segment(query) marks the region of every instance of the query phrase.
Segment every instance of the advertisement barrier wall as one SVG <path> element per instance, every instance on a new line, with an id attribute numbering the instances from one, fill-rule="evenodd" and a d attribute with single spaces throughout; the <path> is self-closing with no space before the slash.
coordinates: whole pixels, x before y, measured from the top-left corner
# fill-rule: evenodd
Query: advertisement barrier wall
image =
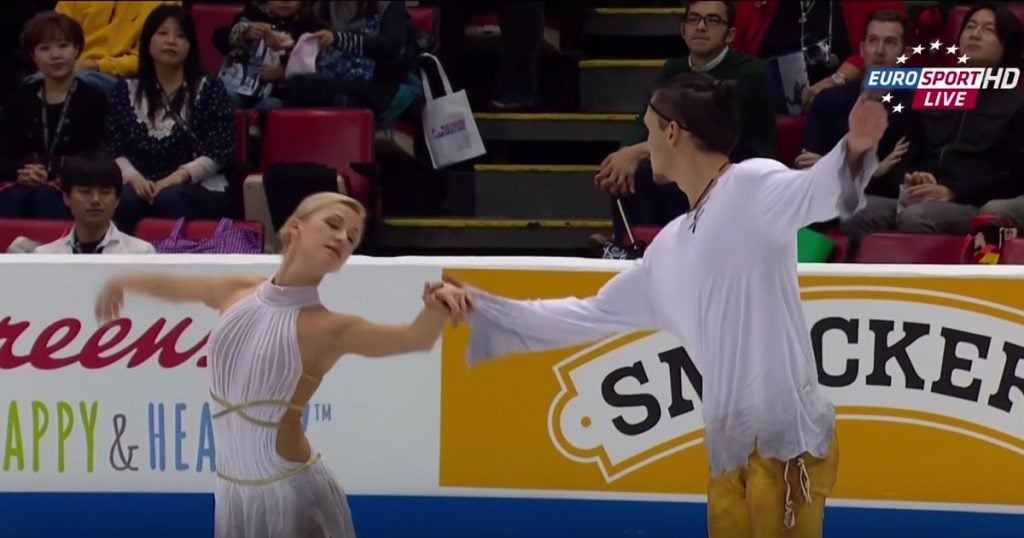
<path id="1" fill-rule="evenodd" d="M 503 358 L 468 369 L 464 360 L 467 328 L 449 326 L 432 352 L 382 359 L 344 357 L 327 377 L 303 415 L 307 435 L 349 493 L 359 536 L 703 536 L 708 469 L 702 441 L 700 361 L 669 335 L 657 331 L 622 334 L 571 348 Z M 100 327 L 93 317 L 93 299 L 107 277 L 122 271 L 156 271 L 187 275 L 239 272 L 272 276 L 275 257 L 181 256 L 125 257 L 18 256 L 4 258 L 5 290 L 0 322 L 0 515 L 5 536 L 211 536 L 215 456 L 206 373 L 206 338 L 218 314 L 200 305 L 169 304 L 130 295 L 122 319 Z M 840 451 L 839 479 L 826 519 L 826 536 L 899 536 L 934 530 L 942 535 L 1017 536 L 1024 523 L 1024 289 L 1024 268 L 837 266 L 804 266 L 800 286 L 820 379 L 837 410 Z M 420 311 L 422 283 L 447 274 L 485 290 L 516 298 L 588 296 L 628 263 L 562 259 L 419 258 L 355 259 L 320 285 L 324 306 L 382 323 L 405 323 Z"/>

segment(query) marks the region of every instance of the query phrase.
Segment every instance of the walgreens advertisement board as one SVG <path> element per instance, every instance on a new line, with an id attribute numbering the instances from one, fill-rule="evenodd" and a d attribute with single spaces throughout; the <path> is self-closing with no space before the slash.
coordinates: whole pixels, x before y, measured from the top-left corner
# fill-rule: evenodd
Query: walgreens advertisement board
<path id="1" fill-rule="evenodd" d="M 433 352 L 381 360 L 347 357 L 329 374 L 302 418 L 308 435 L 348 492 L 360 537 L 651 536 L 703 535 L 708 474 L 702 439 L 700 366 L 678 341 L 663 333 L 631 333 L 568 349 L 507 358 L 467 370 L 463 359 L 467 329 L 449 327 Z M 92 318 L 92 301 L 104 278 L 123 270 L 155 270 L 186 274 L 244 272 L 270 276 L 277 259 L 269 257 L 15 257 L 2 261 L 6 283 L 0 318 L 0 523 L 3 536 L 211 536 L 215 463 L 204 344 L 217 314 L 204 308 L 129 297 L 124 319 L 100 328 Z M 826 536 L 1018 536 L 1024 522 L 1024 298 L 1024 268 L 912 268 L 808 266 L 802 273 L 801 285 L 821 381 L 837 407 L 841 465 L 838 484 L 826 518 Z M 323 283 L 320 294 L 326 306 L 387 323 L 407 322 L 419 311 L 422 282 L 449 274 L 494 293 L 523 298 L 591 295 L 624 263 L 601 261 L 443 258 L 358 259 Z"/>

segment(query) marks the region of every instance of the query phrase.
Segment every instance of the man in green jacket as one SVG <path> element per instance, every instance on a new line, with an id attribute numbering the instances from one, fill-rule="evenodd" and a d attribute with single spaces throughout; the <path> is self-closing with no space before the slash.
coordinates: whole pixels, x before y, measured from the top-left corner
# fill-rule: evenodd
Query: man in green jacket
<path id="1" fill-rule="evenodd" d="M 663 82 L 683 73 L 698 71 L 722 80 L 734 80 L 736 85 L 740 132 L 737 144 L 729 156 L 733 162 L 754 157 L 775 158 L 776 138 L 771 88 L 765 64 L 754 57 L 728 49 L 735 35 L 735 7 L 733 1 L 698 0 L 683 3 L 686 11 L 681 27 L 681 33 L 689 51 L 688 58 L 666 60 L 657 82 Z M 619 149 L 604 160 L 595 179 L 595 185 L 613 197 L 613 216 L 615 241 L 596 235 L 590 241 L 595 251 L 603 249 L 603 258 L 625 258 L 625 251 L 618 246 L 626 239 L 625 229 L 614 198 L 620 198 L 630 224 L 664 225 L 689 209 L 689 202 L 672 182 L 661 185 L 654 183 L 649 165 L 640 166 L 650 158 L 646 142 L 648 134 L 640 113 Z"/>

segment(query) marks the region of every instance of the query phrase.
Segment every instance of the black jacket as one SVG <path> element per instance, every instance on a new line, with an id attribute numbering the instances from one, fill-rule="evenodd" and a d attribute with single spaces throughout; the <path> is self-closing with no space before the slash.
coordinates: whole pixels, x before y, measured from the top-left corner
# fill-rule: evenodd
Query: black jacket
<path id="1" fill-rule="evenodd" d="M 16 178 L 17 172 L 27 161 L 36 161 L 45 155 L 46 147 L 43 138 L 42 113 L 42 102 L 38 94 L 42 81 L 20 86 L 14 92 L 0 115 L 0 182 L 12 181 Z M 54 150 L 55 161 L 67 156 L 99 150 L 104 140 L 107 100 L 103 91 L 86 83 L 79 81 L 68 108 L 66 123 L 60 134 L 60 139 Z M 60 106 L 52 105 L 48 114 L 55 124 L 60 114 Z"/>
<path id="2" fill-rule="evenodd" d="M 938 111 L 912 110 L 907 119 L 908 152 L 897 168 L 900 173 L 919 171 L 932 173 L 939 182 L 954 192 L 954 202 L 980 206 L 993 199 L 1009 198 L 1024 194 L 1024 92 L 1017 90 L 981 90 L 974 109 Z"/>

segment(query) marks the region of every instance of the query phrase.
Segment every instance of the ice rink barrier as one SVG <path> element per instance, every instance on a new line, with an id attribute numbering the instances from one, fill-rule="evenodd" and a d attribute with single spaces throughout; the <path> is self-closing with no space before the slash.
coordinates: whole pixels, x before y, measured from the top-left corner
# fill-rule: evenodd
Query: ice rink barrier
<path id="1" fill-rule="evenodd" d="M 650 537 L 704 536 L 707 471 L 700 412 L 700 357 L 690 357 L 682 343 L 660 332 L 627 333 L 568 349 L 505 358 L 468 369 L 464 361 L 466 327 L 449 328 L 431 352 L 379 360 L 345 356 L 328 376 L 303 415 L 307 434 L 349 493 L 359 538 Z M 125 271 L 156 271 L 187 275 L 239 272 L 271 276 L 278 260 L 271 256 L 10 256 L 0 259 L 4 290 L 0 318 L 0 537 L 212 537 L 214 450 L 207 390 L 205 342 L 218 314 L 199 305 L 175 305 L 129 296 L 123 318 L 101 328 L 93 318 L 93 299 L 106 277 Z M 801 288 L 820 379 L 837 410 L 840 447 L 839 479 L 825 519 L 826 537 L 980 536 L 1020 538 L 1024 520 L 1024 267 L 958 266 L 805 265 L 801 269 Z M 486 290 L 516 298 L 587 296 L 629 262 L 551 258 L 355 258 L 339 273 L 324 279 L 320 295 L 326 307 L 385 323 L 407 323 L 420 308 L 422 283 L 448 274 Z"/>

